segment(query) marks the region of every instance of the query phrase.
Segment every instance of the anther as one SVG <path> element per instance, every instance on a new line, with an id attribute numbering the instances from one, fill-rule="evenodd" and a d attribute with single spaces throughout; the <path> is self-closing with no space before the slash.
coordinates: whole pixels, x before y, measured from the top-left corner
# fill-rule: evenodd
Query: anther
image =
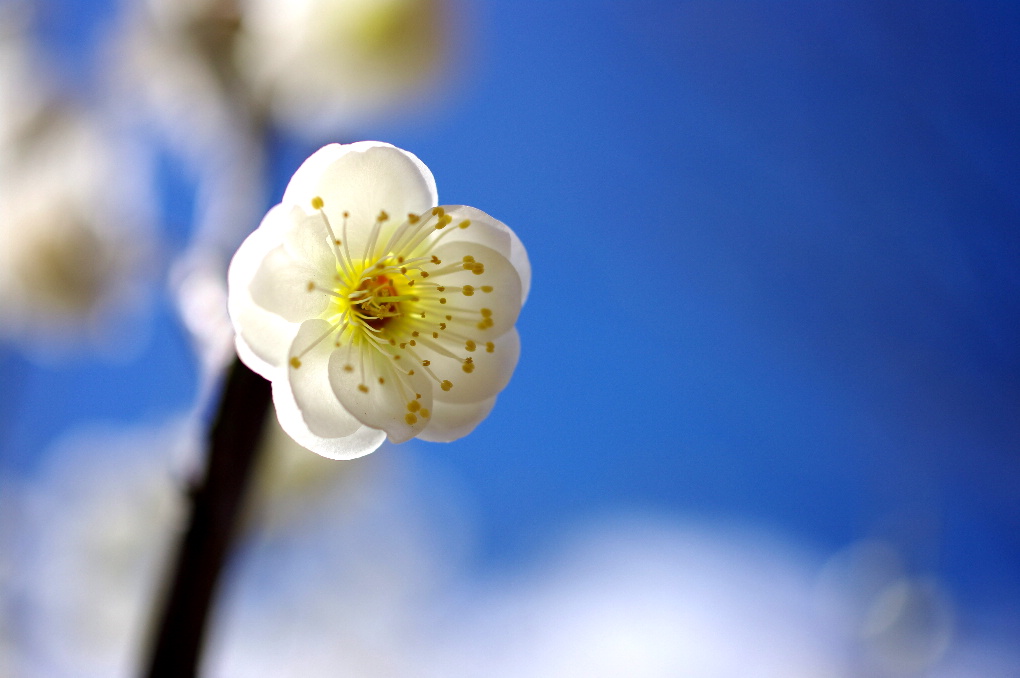
<path id="1" fill-rule="evenodd" d="M 453 385 L 451 384 L 453 383 L 448 380 L 443 380 L 440 385 L 442 390 L 445 391 L 449 391 L 451 390 Z"/>
<path id="2" fill-rule="evenodd" d="M 363 393 L 368 393 L 369 390 L 367 385 L 363 384 L 359 384 L 357 388 Z"/>
<path id="3" fill-rule="evenodd" d="M 295 369 L 299 368 L 302 364 L 300 360 L 296 357 L 292 357 L 289 362 L 291 366 Z"/>
<path id="4" fill-rule="evenodd" d="M 312 197 L 311 204 L 314 210 L 318 210 L 322 209 L 324 205 L 323 199 L 319 196 Z"/>
<path id="5" fill-rule="evenodd" d="M 486 342 L 486 351 L 489 353 L 493 353 L 495 348 L 495 346 L 493 342 Z"/>

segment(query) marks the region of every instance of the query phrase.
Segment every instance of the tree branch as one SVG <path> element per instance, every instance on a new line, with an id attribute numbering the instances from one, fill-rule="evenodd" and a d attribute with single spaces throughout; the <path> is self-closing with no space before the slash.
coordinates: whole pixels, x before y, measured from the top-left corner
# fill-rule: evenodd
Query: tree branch
<path id="1" fill-rule="evenodd" d="M 270 383 L 250 370 L 235 358 L 226 380 L 218 412 L 210 433 L 206 472 L 203 479 L 190 491 L 190 516 L 188 526 L 179 543 L 172 579 L 163 599 L 148 659 L 148 678 L 190 678 L 196 675 L 203 645 L 207 620 L 221 571 L 227 559 L 253 467 L 271 395 Z"/>

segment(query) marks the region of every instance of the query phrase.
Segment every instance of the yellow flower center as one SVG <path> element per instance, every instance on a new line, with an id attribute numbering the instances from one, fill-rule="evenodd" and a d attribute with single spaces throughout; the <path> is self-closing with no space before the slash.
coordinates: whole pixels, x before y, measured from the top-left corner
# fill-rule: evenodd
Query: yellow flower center
<path id="1" fill-rule="evenodd" d="M 331 290 L 308 281 L 308 291 L 324 293 L 333 298 L 322 317 L 330 323 L 329 330 L 290 361 L 294 369 L 300 367 L 300 358 L 320 342 L 332 336 L 335 346 L 350 345 L 362 350 L 377 351 L 394 361 L 400 371 L 411 377 L 420 368 L 446 392 L 453 388 L 453 382 L 435 375 L 429 359 L 422 357 L 422 349 L 459 361 L 464 373 L 471 374 L 475 369 L 474 358 L 464 353 L 474 353 L 481 346 L 488 354 L 495 351 L 495 343 L 465 333 L 484 332 L 495 325 L 491 308 L 478 308 L 473 304 L 460 307 L 452 297 L 457 294 L 467 297 L 494 292 L 492 285 L 444 285 L 437 282 L 445 275 L 467 271 L 483 277 L 486 266 L 467 255 L 458 261 L 444 262 L 432 252 L 447 233 L 470 227 L 470 220 L 465 219 L 454 225 L 452 217 L 439 207 L 421 215 L 412 214 L 384 238 L 383 231 L 390 217 L 384 210 L 378 215 L 360 256 L 353 256 L 347 234 L 348 213 L 344 212 L 339 238 L 325 212 L 322 198 L 316 197 L 310 203 L 321 216 L 335 256 L 336 267 Z M 370 387 L 366 382 L 358 388 L 367 393 Z M 449 227 L 448 231 L 430 239 L 432 235 Z"/>

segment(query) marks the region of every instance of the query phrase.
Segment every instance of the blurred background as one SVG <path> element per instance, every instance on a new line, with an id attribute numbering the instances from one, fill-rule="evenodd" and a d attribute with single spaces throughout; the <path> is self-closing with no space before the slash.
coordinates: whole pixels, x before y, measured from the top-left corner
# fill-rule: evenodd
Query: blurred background
<path id="1" fill-rule="evenodd" d="M 223 305 L 226 263 L 305 157 L 325 143 L 379 138 L 416 153 L 435 173 L 441 203 L 474 205 L 513 227 L 529 250 L 535 282 L 520 320 L 522 361 L 490 417 L 457 443 L 388 445 L 361 461 L 329 462 L 296 447 L 272 425 L 242 538 L 223 585 L 204 666 L 208 676 L 628 676 L 1020 677 L 1020 111 L 1020 5 L 1006 1 L 910 0 L 848 2 L 395 0 L 2 0 L 0 21 L 0 676 L 131 676 L 182 510 L 180 489 L 196 468 L 231 336 Z"/>

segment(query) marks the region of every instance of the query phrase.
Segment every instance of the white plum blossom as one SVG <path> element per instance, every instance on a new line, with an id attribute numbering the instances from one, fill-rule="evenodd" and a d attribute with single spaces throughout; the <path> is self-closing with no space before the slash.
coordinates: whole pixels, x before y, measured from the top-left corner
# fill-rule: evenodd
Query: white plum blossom
<path id="1" fill-rule="evenodd" d="M 282 199 L 235 253 L 228 274 L 228 309 L 235 329 L 237 353 L 249 367 L 271 381 L 278 418 L 283 429 L 303 446 L 329 458 L 348 459 L 370 453 L 387 438 L 396 443 L 415 437 L 430 441 L 450 441 L 468 434 L 487 415 L 516 367 L 520 346 L 514 325 L 529 288 L 530 266 L 522 243 L 508 227 L 477 209 L 463 206 L 438 206 L 434 178 L 415 155 L 378 141 L 323 147 L 304 162 L 292 178 Z"/>
<path id="2" fill-rule="evenodd" d="M 408 112 L 425 101 L 451 47 L 461 47 L 463 40 L 450 40 L 450 35 L 464 36 L 464 31 L 451 24 L 446 0 L 238 0 L 240 28 L 237 47 L 237 70 L 257 101 L 266 106 L 274 119 L 295 132 L 325 133 L 378 118 L 381 114 Z"/>

